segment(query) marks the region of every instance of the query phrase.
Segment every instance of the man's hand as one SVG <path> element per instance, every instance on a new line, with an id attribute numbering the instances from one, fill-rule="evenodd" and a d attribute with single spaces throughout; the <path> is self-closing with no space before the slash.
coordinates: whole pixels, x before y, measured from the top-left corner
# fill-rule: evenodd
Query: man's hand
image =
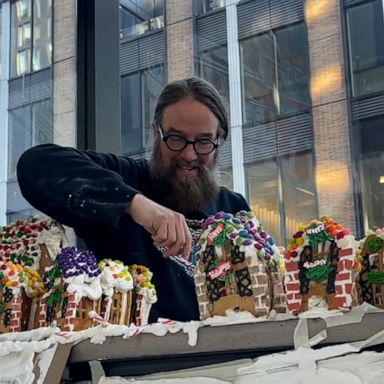
<path id="1" fill-rule="evenodd" d="M 160 205 L 140 194 L 135 195 L 127 209 L 127 213 L 129 213 L 135 222 L 144 227 L 151 234 L 154 241 L 158 246 L 163 247 L 168 250 L 163 254 L 166 256 L 182 255 L 187 261 L 190 257 L 192 241 L 191 234 L 186 222 L 185 217 L 181 214 Z"/>

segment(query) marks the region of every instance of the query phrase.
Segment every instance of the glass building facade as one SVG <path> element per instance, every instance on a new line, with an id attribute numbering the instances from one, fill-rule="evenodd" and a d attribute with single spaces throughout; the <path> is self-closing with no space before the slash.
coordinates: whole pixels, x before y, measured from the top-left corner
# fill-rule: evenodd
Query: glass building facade
<path id="1" fill-rule="evenodd" d="M 231 115 L 231 133 L 220 154 L 220 164 L 223 184 L 244 194 L 264 226 L 283 244 L 299 225 L 315 217 L 326 214 L 333 216 L 361 237 L 368 228 L 384 226 L 384 145 L 382 132 L 384 121 L 384 16 L 382 0 L 349 0 L 325 2 L 323 7 L 316 6 L 316 1 L 290 0 L 242 0 L 237 2 L 197 0 L 120 0 L 118 7 L 119 21 L 119 87 L 121 147 L 116 150 L 137 158 L 149 156 L 152 142 L 152 120 L 157 97 L 167 81 L 196 74 L 213 83 L 228 103 Z M 61 132 L 67 118 L 77 112 L 63 107 L 60 88 L 54 80 L 64 72 L 76 89 L 76 61 L 80 58 L 75 46 L 79 41 L 79 25 L 85 24 L 86 15 L 79 14 L 73 29 L 75 37 L 64 45 L 55 38 L 54 30 L 60 31 L 68 15 L 61 16 L 70 0 L 10 0 L 0 2 L 0 43 L 8 48 L 0 50 L 0 71 L 3 84 L 0 95 L 0 107 L 6 105 L 6 164 L 0 164 L 6 171 L 6 180 L 0 180 L 6 187 L 6 211 L 0 212 L 2 223 L 29 212 L 27 207 L 11 196 L 17 196 L 15 165 L 20 154 L 31 145 L 46 142 L 66 143 Z M 77 92 L 75 103 L 86 103 L 87 92 Z M 75 72 L 66 71 L 62 57 L 74 66 Z M 71 48 L 74 53 L 74 57 L 67 57 L 66 52 Z"/>

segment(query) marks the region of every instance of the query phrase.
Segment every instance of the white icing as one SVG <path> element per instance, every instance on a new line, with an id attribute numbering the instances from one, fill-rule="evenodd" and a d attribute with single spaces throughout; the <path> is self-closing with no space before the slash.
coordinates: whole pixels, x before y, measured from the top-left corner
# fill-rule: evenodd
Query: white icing
<path id="1" fill-rule="evenodd" d="M 117 262 L 109 259 L 103 261 L 98 264 L 102 272 L 100 277 L 103 294 L 111 297 L 115 291 L 123 293 L 133 289 L 133 279 L 131 275 L 128 271 L 128 267 L 121 262 Z"/>
<path id="2" fill-rule="evenodd" d="M 77 303 L 79 303 L 82 298 L 86 297 L 92 300 L 97 300 L 101 298 L 102 294 L 102 290 L 100 281 L 100 277 L 89 278 L 89 276 L 82 273 L 81 275 L 64 278 L 64 282 L 68 283 L 67 292 L 72 293 L 76 293 L 77 297 Z"/>
<path id="3" fill-rule="evenodd" d="M 53 261 L 57 258 L 56 257 L 60 252 L 63 247 L 68 247 L 69 243 L 66 236 L 65 231 L 62 225 L 54 221 L 50 222 L 49 230 L 43 230 L 40 235 L 38 239 L 38 244 L 44 244 L 48 251 L 50 259 Z"/>

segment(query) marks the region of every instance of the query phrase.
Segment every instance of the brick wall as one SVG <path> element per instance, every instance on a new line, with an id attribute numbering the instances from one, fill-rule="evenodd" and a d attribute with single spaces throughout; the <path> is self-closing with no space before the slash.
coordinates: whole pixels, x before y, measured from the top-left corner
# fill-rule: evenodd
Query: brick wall
<path id="1" fill-rule="evenodd" d="M 192 1 L 166 0 L 166 17 L 167 53 L 168 75 L 168 81 L 184 78 L 194 74 L 194 54 L 192 5 Z"/>
<path id="2" fill-rule="evenodd" d="M 53 42 L 54 49 L 53 54 L 53 110 L 54 132 L 54 142 L 61 145 L 76 146 L 76 33 L 77 23 L 76 6 L 77 2 L 72 0 L 61 0 L 53 2 L 54 9 Z"/>
<path id="3" fill-rule="evenodd" d="M 310 86 L 313 108 L 314 145 L 315 149 L 316 171 L 316 182 L 320 216 L 327 214 L 333 216 L 337 221 L 341 222 L 354 233 L 355 229 L 355 211 L 353 202 L 349 129 L 350 122 L 348 116 L 344 71 L 344 66 L 340 1 L 336 0 L 305 0 L 305 18 L 308 30 L 310 70 L 311 82 Z"/>

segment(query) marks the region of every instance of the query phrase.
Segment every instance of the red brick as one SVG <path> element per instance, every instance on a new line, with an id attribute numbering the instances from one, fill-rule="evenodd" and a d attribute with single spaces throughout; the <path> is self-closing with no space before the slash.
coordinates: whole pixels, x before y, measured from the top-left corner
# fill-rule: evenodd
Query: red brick
<path id="1" fill-rule="evenodd" d="M 286 284 L 286 289 L 288 292 L 291 291 L 300 291 L 300 287 L 299 283 L 288 283 L 290 284 Z"/>
<path id="2" fill-rule="evenodd" d="M 10 322 L 10 326 L 13 327 L 19 327 L 19 319 L 12 319 Z"/>
<path id="3" fill-rule="evenodd" d="M 301 306 L 300 303 L 288 303 L 287 306 L 288 306 L 288 310 L 291 312 L 297 312 L 299 311 Z"/>
<path id="4" fill-rule="evenodd" d="M 348 248 L 346 249 L 341 249 L 339 252 L 339 257 L 343 257 L 350 256 L 353 254 L 353 250 L 352 248 Z"/>
<path id="5" fill-rule="evenodd" d="M 343 294 L 343 290 L 342 286 L 338 285 L 337 284 L 335 288 L 336 290 L 336 294 L 341 295 Z"/>
<path id="6" fill-rule="evenodd" d="M 69 293 L 68 296 L 68 301 L 71 302 L 75 301 L 76 303 L 76 294 L 74 293 Z"/>
<path id="7" fill-rule="evenodd" d="M 353 285 L 351 284 L 345 284 L 345 291 L 347 294 L 351 294 L 352 293 L 352 289 Z"/>
<path id="8" fill-rule="evenodd" d="M 46 319 L 46 315 L 44 313 L 40 313 L 39 317 L 38 318 L 39 322 L 41 320 L 45 320 Z"/>
<path id="9" fill-rule="evenodd" d="M 294 295 L 295 299 L 301 302 L 302 298 L 303 298 L 301 294 L 298 293 Z"/>
<path id="10" fill-rule="evenodd" d="M 295 271 L 299 269 L 298 264 L 298 262 L 288 262 L 290 263 L 286 263 L 286 271 L 288 272 Z"/>
<path id="11" fill-rule="evenodd" d="M 344 296 L 337 296 L 333 298 L 333 304 L 340 308 L 345 308 L 346 306 L 346 297 Z"/>
<path id="12" fill-rule="evenodd" d="M 336 280 L 339 281 L 350 280 L 351 278 L 351 273 L 349 272 L 345 273 L 338 273 L 336 276 Z"/>
<path id="13" fill-rule="evenodd" d="M 346 269 L 351 271 L 353 267 L 353 263 L 354 264 L 352 260 L 344 260 L 345 268 Z"/>
<path id="14" fill-rule="evenodd" d="M 295 280 L 293 281 L 298 281 L 299 279 L 299 272 L 295 272 L 297 273 L 294 273 L 294 278 Z"/>
<path id="15" fill-rule="evenodd" d="M 342 260 L 338 262 L 337 267 L 337 271 L 339 272 L 343 271 L 345 267 L 344 262 L 344 260 Z"/>
<path id="16" fill-rule="evenodd" d="M 76 320 L 76 319 L 77 318 L 73 317 L 69 319 L 70 324 L 74 324 Z"/>
<path id="17" fill-rule="evenodd" d="M 71 302 L 69 305 L 69 308 L 76 308 L 77 306 L 75 302 Z"/>
<path id="18" fill-rule="evenodd" d="M 293 300 L 294 298 L 294 294 L 292 293 L 290 293 L 286 295 L 288 301 L 289 300 Z"/>
<path id="19" fill-rule="evenodd" d="M 21 304 L 13 304 L 12 307 L 13 310 L 16 311 L 21 311 Z"/>

